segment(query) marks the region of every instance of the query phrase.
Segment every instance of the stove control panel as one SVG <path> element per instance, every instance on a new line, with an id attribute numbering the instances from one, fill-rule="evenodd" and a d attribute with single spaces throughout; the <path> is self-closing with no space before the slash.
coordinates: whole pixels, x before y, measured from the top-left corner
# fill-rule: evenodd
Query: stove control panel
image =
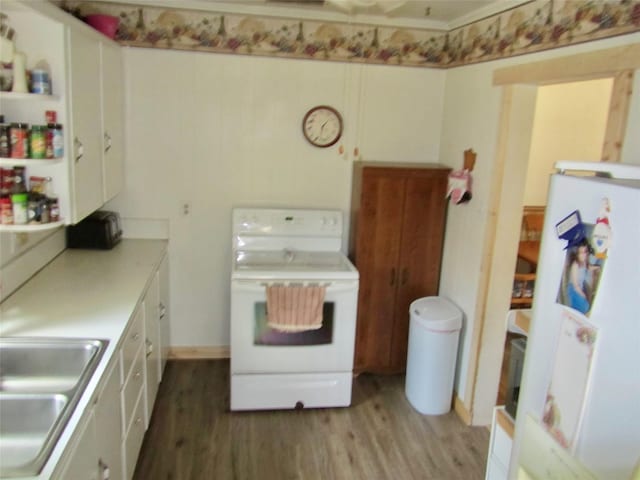
<path id="1" fill-rule="evenodd" d="M 270 236 L 324 236 L 341 237 L 343 230 L 342 212 L 338 210 L 277 209 L 250 209 L 241 208 L 233 210 L 233 234 L 252 234 Z"/>

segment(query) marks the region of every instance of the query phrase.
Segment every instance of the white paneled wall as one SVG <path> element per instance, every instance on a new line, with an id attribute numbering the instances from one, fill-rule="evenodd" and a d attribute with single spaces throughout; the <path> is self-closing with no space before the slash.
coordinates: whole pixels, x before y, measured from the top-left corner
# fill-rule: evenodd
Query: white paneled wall
<path id="1" fill-rule="evenodd" d="M 169 219 L 171 266 L 171 336 L 174 346 L 216 346 L 229 344 L 230 211 L 235 206 L 277 206 L 337 208 L 348 215 L 351 191 L 351 172 L 354 147 L 358 147 L 364 160 L 437 162 L 443 101 L 444 72 L 439 70 L 355 65 L 343 63 L 305 61 L 145 49 L 128 49 L 125 53 L 127 104 L 127 140 L 126 189 L 105 207 L 116 210 L 126 219 Z M 310 146 L 302 136 L 301 121 L 308 108 L 321 104 L 330 104 L 342 113 L 345 125 L 343 139 L 333 147 L 321 149 Z"/>

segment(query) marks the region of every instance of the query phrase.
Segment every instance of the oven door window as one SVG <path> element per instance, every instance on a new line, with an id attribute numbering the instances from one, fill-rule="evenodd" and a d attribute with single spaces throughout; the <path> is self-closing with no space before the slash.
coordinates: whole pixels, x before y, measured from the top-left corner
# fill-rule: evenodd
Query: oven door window
<path id="1" fill-rule="evenodd" d="M 300 332 L 283 332 L 272 328 L 268 326 L 267 321 L 266 302 L 256 302 L 254 305 L 254 345 L 279 346 L 298 346 L 321 345 L 331 344 L 333 339 L 334 309 L 334 302 L 325 302 L 323 305 L 323 315 L 322 328 Z"/>

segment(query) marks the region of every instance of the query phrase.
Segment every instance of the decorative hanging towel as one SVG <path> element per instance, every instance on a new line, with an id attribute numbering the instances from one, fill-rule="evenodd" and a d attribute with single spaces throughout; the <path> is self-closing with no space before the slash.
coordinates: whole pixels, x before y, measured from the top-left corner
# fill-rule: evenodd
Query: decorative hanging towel
<path id="1" fill-rule="evenodd" d="M 285 332 L 298 332 L 310 330 L 316 330 L 322 327 L 323 309 L 326 286 L 311 285 L 307 286 L 301 285 L 285 285 L 277 284 L 267 286 L 266 290 L 267 302 L 267 323 L 270 328 Z"/>
<path id="2" fill-rule="evenodd" d="M 467 202 L 472 198 L 471 189 L 471 176 L 469 170 L 466 169 L 462 170 L 455 170 L 450 173 L 448 179 L 448 186 L 447 197 L 451 199 L 454 204 L 458 204 Z"/>

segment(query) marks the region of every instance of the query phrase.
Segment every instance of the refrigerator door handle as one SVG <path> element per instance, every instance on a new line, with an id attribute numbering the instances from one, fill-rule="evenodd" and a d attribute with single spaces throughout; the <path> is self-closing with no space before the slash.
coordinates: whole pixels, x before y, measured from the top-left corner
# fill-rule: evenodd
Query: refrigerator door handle
<path id="1" fill-rule="evenodd" d="M 560 161 L 555 163 L 554 168 L 558 170 L 560 174 L 566 174 L 571 171 L 580 171 L 595 172 L 597 176 L 602 176 L 619 179 L 633 179 L 640 180 L 640 166 L 636 165 L 607 162 L 591 162 L 569 161 Z"/>

